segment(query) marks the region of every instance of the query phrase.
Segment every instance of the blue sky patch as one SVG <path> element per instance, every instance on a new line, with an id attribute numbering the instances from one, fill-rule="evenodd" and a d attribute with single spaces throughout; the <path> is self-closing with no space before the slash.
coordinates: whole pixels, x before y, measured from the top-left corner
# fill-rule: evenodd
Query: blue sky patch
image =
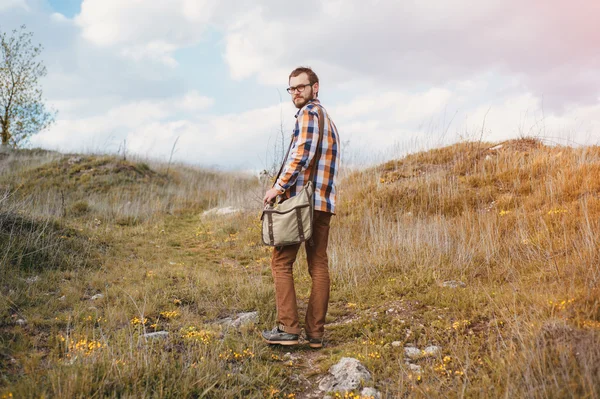
<path id="1" fill-rule="evenodd" d="M 62 14 L 69 18 L 72 18 L 80 12 L 82 0 L 48 0 L 49 3 L 53 10 Z"/>

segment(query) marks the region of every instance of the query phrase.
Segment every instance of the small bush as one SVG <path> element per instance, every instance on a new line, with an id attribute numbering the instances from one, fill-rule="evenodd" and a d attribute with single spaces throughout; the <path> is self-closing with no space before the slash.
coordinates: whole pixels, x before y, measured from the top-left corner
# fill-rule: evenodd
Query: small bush
<path id="1" fill-rule="evenodd" d="M 72 214 L 77 216 L 86 214 L 86 213 L 90 212 L 91 209 L 89 205 L 86 201 L 77 201 L 71 206 L 71 210 Z"/>
<path id="2" fill-rule="evenodd" d="M 137 162 L 137 170 L 143 173 L 150 172 L 151 172 L 151 169 L 147 163 L 143 162 L 139 162 L 138 164 Z"/>
<path id="3" fill-rule="evenodd" d="M 139 218 L 129 215 L 131 216 L 126 216 L 120 217 L 116 219 L 115 223 L 120 226 L 134 226 L 139 224 L 140 222 Z"/>
<path id="4" fill-rule="evenodd" d="M 19 269 L 27 271 L 49 269 L 72 269 L 97 264 L 97 257 L 89 240 L 74 230 L 61 226 L 58 222 L 51 220 L 37 220 L 24 217 L 11 213 L 0 213 L 0 255 L 11 265 Z"/>

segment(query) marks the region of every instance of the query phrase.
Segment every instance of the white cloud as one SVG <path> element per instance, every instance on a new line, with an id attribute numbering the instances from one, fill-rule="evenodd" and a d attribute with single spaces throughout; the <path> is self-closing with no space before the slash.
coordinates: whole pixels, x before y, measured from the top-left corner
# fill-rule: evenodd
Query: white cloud
<path id="1" fill-rule="evenodd" d="M 191 91 L 186 94 L 176 105 L 176 106 L 189 111 L 197 111 L 202 110 L 214 104 L 214 99 L 200 95 L 197 91 Z"/>
<path id="2" fill-rule="evenodd" d="M 596 72 L 600 66 L 600 57 L 595 50 L 600 38 L 600 30 L 596 29 L 596 16 L 600 11 L 600 3 L 578 0 L 568 6 L 557 0 L 545 1 L 537 0 L 522 4 L 516 0 L 476 2 L 466 0 L 403 2 L 393 0 L 305 2 L 301 10 L 294 4 L 271 0 L 250 3 L 240 0 L 158 0 L 143 2 L 139 0 L 83 0 L 81 12 L 75 19 L 85 39 L 101 46 L 118 48 L 121 54 L 138 61 L 155 60 L 171 67 L 178 66 L 173 54 L 179 49 L 198 43 L 209 27 L 223 34 L 224 58 L 233 79 L 240 80 L 255 77 L 261 84 L 281 84 L 282 77 L 299 64 L 310 64 L 333 86 L 352 80 L 363 79 L 389 89 L 420 88 L 424 85 L 440 86 L 454 80 L 467 81 L 471 76 L 489 72 L 519 79 L 521 91 L 525 89 L 545 98 L 546 107 L 559 111 L 571 102 L 592 103 L 600 88 L 600 78 Z"/>
<path id="3" fill-rule="evenodd" d="M 56 12 L 50 15 L 50 19 L 55 22 L 60 23 L 69 23 L 69 19 L 64 15 L 60 13 Z"/>
<path id="4" fill-rule="evenodd" d="M 177 67 L 177 62 L 171 55 L 177 48 L 177 46 L 171 43 L 166 42 L 162 40 L 155 40 L 148 43 L 139 45 L 132 47 L 126 47 L 121 50 L 121 54 L 137 61 L 144 61 L 144 59 L 153 59 L 161 62 L 170 67 Z"/>
<path id="5" fill-rule="evenodd" d="M 392 115 L 397 123 L 402 123 L 419 121 L 441 112 L 450 99 L 452 94 L 448 89 L 433 88 L 425 92 L 413 94 L 407 92 L 397 91 L 393 91 L 359 96 L 348 103 L 339 105 L 333 108 L 333 113 L 342 120 L 351 120 L 359 118 L 371 117 L 375 114 L 379 115 L 385 113 Z"/>
<path id="6" fill-rule="evenodd" d="M 129 135 L 127 140 L 131 150 L 141 154 L 152 154 L 163 158 L 167 158 L 178 136 L 176 159 L 206 165 L 220 165 L 227 168 L 253 168 L 257 169 L 266 167 L 267 160 L 261 156 L 270 150 L 267 143 L 270 137 L 275 138 L 280 109 L 278 105 L 245 112 L 241 114 L 233 114 L 218 116 L 211 116 L 193 121 L 189 120 L 182 120 L 171 122 L 155 122 L 138 128 Z"/>
<path id="7" fill-rule="evenodd" d="M 415 88 L 425 85 L 442 85 L 454 80 L 467 80 L 473 75 L 492 71 L 505 77 L 516 76 L 526 89 L 545 98 L 546 106 L 558 110 L 571 101 L 582 103 L 593 102 L 600 88 L 600 77 L 596 72 L 600 66 L 600 57 L 596 50 L 600 37 L 600 30 L 596 29 L 596 17 L 600 11 L 600 3 L 580 0 L 568 6 L 559 1 L 519 3 L 515 0 L 476 2 L 461 0 L 441 3 L 436 0 L 411 2 L 383 1 L 323 2 L 304 7 L 311 10 L 308 15 L 292 6 L 282 9 L 265 0 L 242 15 L 232 14 L 226 33 L 226 60 L 234 78 L 256 77 L 260 82 L 273 83 L 276 79 L 269 78 L 300 64 L 311 64 L 333 84 L 358 76 L 369 77 L 382 87 Z"/>
<path id="8" fill-rule="evenodd" d="M 161 61 L 170 66 L 176 66 L 172 54 L 176 49 L 197 43 L 202 36 L 212 15 L 215 2 L 208 0 L 155 0 L 151 1 L 129 0 L 83 0 L 80 14 L 76 16 L 75 21 L 82 30 L 82 37 L 99 46 L 120 48 L 123 55 L 129 56 L 137 60 L 146 59 L 153 59 Z"/>
<path id="9" fill-rule="evenodd" d="M 64 151 L 77 151 L 83 149 L 93 151 L 114 151 L 126 140 L 129 152 L 161 158 L 167 158 L 175 140 L 179 137 L 177 159 L 193 163 L 233 167 L 243 165 L 260 166 L 260 155 L 264 153 L 264 147 L 269 138 L 276 135 L 279 122 L 280 106 L 273 106 L 249 111 L 239 114 L 230 114 L 219 116 L 198 112 L 207 110 L 212 104 L 213 100 L 192 91 L 180 97 L 155 101 L 147 100 L 116 106 L 103 113 L 91 117 L 62 119 L 50 130 L 43 132 L 32 139 L 34 145 L 60 149 Z M 291 105 L 286 105 L 288 114 L 292 112 Z M 75 108 L 81 104 L 71 104 Z"/>
<path id="10" fill-rule="evenodd" d="M 8 10 L 12 8 L 18 8 L 22 9 L 26 11 L 29 11 L 30 9 L 25 0 L 2 0 L 0 3 L 0 12 L 3 12 Z"/>
<path id="11" fill-rule="evenodd" d="M 231 74 L 234 79 L 242 79 L 257 74 L 260 81 L 267 83 L 281 83 L 281 76 L 286 76 L 290 68 L 274 65 L 267 65 L 268 59 L 263 54 L 267 54 L 276 59 L 285 54 L 286 46 L 285 40 L 286 34 L 284 25 L 281 21 L 273 20 L 268 21 L 263 18 L 263 10 L 259 7 L 234 20 L 228 28 L 226 35 L 226 49 L 224 58 L 229 65 Z"/>

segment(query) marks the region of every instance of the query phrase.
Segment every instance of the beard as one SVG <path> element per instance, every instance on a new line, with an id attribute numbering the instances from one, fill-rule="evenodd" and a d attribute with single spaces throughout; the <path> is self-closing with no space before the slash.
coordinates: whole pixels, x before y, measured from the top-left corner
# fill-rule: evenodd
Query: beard
<path id="1" fill-rule="evenodd" d="M 302 93 L 298 93 L 301 95 L 297 98 L 293 98 L 293 102 L 296 107 L 296 108 L 300 109 L 306 105 L 312 98 L 313 100 L 313 91 L 311 86 L 310 88 L 310 92 L 307 91 L 309 90 L 304 90 L 306 91 Z M 305 88 L 308 89 L 309 87 Z"/>

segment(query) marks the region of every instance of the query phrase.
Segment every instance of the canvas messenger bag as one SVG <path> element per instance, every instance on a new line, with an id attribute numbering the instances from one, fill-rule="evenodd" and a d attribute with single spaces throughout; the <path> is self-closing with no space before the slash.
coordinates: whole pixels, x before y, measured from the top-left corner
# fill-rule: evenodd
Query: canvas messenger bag
<path id="1" fill-rule="evenodd" d="M 317 165 L 320 155 L 321 143 L 323 138 L 324 116 L 320 106 L 317 106 L 319 114 L 319 119 L 318 142 L 309 179 L 301 190 L 297 195 L 279 203 L 279 195 L 274 204 L 267 204 L 263 210 L 261 217 L 262 225 L 262 240 L 265 245 L 274 246 L 283 246 L 297 244 L 308 240 L 312 237 L 313 227 L 314 189 L 314 179 Z M 278 174 L 275 180 L 276 183 L 286 163 L 293 142 L 293 135 L 292 140 Z"/>

